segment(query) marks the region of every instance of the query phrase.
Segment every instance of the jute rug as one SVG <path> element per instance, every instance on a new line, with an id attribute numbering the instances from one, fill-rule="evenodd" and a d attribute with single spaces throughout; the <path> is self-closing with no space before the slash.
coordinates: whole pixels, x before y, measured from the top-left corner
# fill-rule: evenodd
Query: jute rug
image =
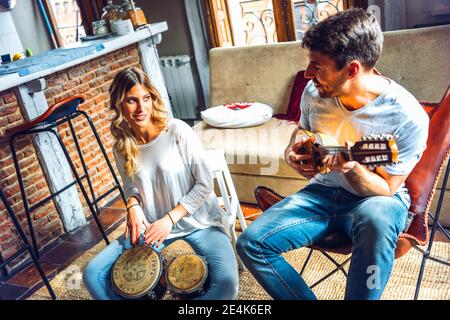
<path id="1" fill-rule="evenodd" d="M 411 249 L 406 255 L 396 260 L 393 272 L 382 298 L 386 300 L 406 300 L 413 299 L 422 256 L 417 250 Z M 51 284 L 58 298 L 65 300 L 79 300 L 92 299 L 82 283 L 82 273 L 85 265 L 106 245 L 101 242 L 78 258 L 68 267 L 51 280 Z M 450 268 L 428 260 L 422 282 L 419 299 L 450 300 Z M 338 272 L 314 288 L 314 292 L 319 299 L 330 300 L 343 299 L 346 280 L 342 272 Z M 240 273 L 240 286 L 238 299 L 257 300 L 272 299 L 247 270 Z M 320 252 L 315 252 L 312 257 L 304 274 L 304 279 L 310 285 L 333 269 L 333 265 Z M 163 250 L 163 254 L 168 260 L 182 253 L 192 252 L 191 247 L 182 241 L 178 241 Z M 298 249 L 285 254 L 285 258 L 299 271 L 308 254 L 309 249 Z M 434 242 L 432 255 L 448 261 L 450 257 L 450 243 Z M 50 299 L 45 286 L 34 293 L 29 299 L 35 300 Z M 109 236 L 110 240 L 117 238 L 124 230 L 124 223 Z M 332 255 L 339 261 L 343 261 L 346 256 Z"/>

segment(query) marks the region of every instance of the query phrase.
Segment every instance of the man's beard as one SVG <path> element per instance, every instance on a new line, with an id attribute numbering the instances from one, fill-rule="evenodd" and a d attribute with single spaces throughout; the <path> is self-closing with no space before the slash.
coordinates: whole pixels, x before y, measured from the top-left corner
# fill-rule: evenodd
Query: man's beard
<path id="1" fill-rule="evenodd" d="M 320 86 L 322 87 L 316 88 L 320 97 L 323 98 L 331 98 L 337 96 L 337 95 L 334 89 L 325 90 L 324 87 Z"/>
<path id="2" fill-rule="evenodd" d="M 335 83 L 334 87 L 328 86 L 325 90 L 325 88 L 319 81 L 315 80 L 313 80 L 314 83 L 319 85 L 319 87 L 316 87 L 318 93 L 321 98 L 331 98 L 336 97 L 341 95 L 342 89 L 342 83 Z"/>

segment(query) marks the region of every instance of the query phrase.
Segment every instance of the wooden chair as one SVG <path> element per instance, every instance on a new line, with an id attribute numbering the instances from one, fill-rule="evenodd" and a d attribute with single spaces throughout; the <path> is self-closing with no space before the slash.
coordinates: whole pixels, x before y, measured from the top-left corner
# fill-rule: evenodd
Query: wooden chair
<path id="1" fill-rule="evenodd" d="M 207 158 L 214 177 L 217 182 L 219 189 L 218 199 L 219 205 L 225 209 L 226 217 L 230 229 L 231 241 L 237 258 L 239 270 L 244 270 L 244 266 L 236 252 L 236 247 L 237 235 L 235 230 L 236 222 L 238 218 L 243 232 L 247 227 L 237 194 L 225 157 L 223 149 L 213 149 L 204 151 Z"/>
<path id="2" fill-rule="evenodd" d="M 418 297 L 426 261 L 429 259 L 450 267 L 450 262 L 430 256 L 436 230 L 439 228 L 449 240 L 450 234 L 438 223 L 443 201 L 449 173 L 450 139 L 450 85 L 440 103 L 428 102 L 421 102 L 430 119 L 427 147 L 421 159 L 410 174 L 405 182 L 411 197 L 412 204 L 409 210 L 414 216 L 407 231 L 400 234 L 395 253 L 395 259 L 405 255 L 413 247 L 421 252 L 423 256 L 415 292 L 414 299 Z M 313 284 L 311 289 L 326 279 L 336 272 L 341 271 L 347 276 L 344 266 L 349 262 L 350 257 L 340 264 L 327 253 L 329 252 L 347 255 L 351 253 L 352 245 L 351 240 L 345 235 L 341 233 L 331 233 L 320 242 L 310 246 L 310 252 L 300 272 L 301 276 L 314 250 L 319 251 L 337 266 L 334 270 Z M 283 197 L 267 187 L 258 186 L 255 191 L 255 197 L 263 212 L 282 199 Z M 430 213 L 430 207 L 435 194 L 440 177 L 444 173 L 442 188 L 434 215 Z M 418 246 L 427 246 L 425 251 Z M 430 232 L 428 226 L 429 222 L 432 226 Z"/>

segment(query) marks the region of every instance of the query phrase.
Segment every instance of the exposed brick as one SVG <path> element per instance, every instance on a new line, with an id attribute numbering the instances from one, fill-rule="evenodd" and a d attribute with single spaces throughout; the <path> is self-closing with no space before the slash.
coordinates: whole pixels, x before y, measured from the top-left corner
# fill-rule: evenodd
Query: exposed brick
<path id="1" fill-rule="evenodd" d="M 80 82 L 80 80 L 78 79 L 72 79 L 74 80 L 67 81 L 63 83 L 63 89 L 67 91 L 68 90 L 75 88 Z M 66 97 L 65 96 L 64 94 L 60 96 L 62 97 Z M 61 98 L 63 99 L 65 98 Z"/>
<path id="2" fill-rule="evenodd" d="M 15 115 L 11 115 L 7 116 L 7 118 L 8 122 L 12 124 L 23 119 L 21 115 L 13 114 Z"/>
<path id="3" fill-rule="evenodd" d="M 31 205 L 33 205 L 44 199 L 46 196 L 46 194 L 42 192 L 39 192 L 35 194 L 27 197 L 28 203 Z"/>
<path id="4" fill-rule="evenodd" d="M 89 91 L 90 87 L 88 83 L 83 83 L 85 84 L 82 84 L 76 87 L 73 92 L 77 94 L 83 95 L 85 93 Z"/>
<path id="5" fill-rule="evenodd" d="M 19 110 L 19 106 L 14 104 L 8 104 L 10 105 L 5 105 L 0 108 L 0 117 L 2 117 L 14 114 L 15 112 Z"/>
<path id="6" fill-rule="evenodd" d="M 62 93 L 63 92 L 63 88 L 62 84 L 58 84 L 45 90 L 45 95 L 47 98 L 48 99 L 53 97 L 57 95 Z M 49 105 L 53 105 L 55 103 L 51 102 L 53 103 L 49 103 Z"/>
<path id="7" fill-rule="evenodd" d="M 46 216 L 48 213 L 47 209 L 44 207 L 40 208 L 39 208 L 33 211 L 33 218 L 36 220 L 38 220 Z"/>
<path id="8" fill-rule="evenodd" d="M 80 77 L 80 81 L 81 83 L 85 83 L 90 81 L 94 79 L 95 77 L 95 71 L 82 75 L 84 76 L 82 76 Z"/>
<path id="9" fill-rule="evenodd" d="M 61 72 L 63 73 L 58 73 L 50 76 L 47 78 L 46 79 L 47 87 L 49 88 L 58 85 L 62 84 L 68 80 L 68 76 L 67 73 Z"/>
<path id="10" fill-rule="evenodd" d="M 71 68 L 67 73 L 69 79 L 73 79 L 78 78 L 84 75 L 86 72 L 83 66 L 76 66 L 78 67 Z"/>
<path id="11" fill-rule="evenodd" d="M 111 70 L 110 66 L 107 66 L 100 68 L 96 70 L 96 76 L 99 77 L 100 77 L 107 74 L 111 72 Z"/>
<path id="12" fill-rule="evenodd" d="M 13 92 L 11 90 L 10 92 L 6 92 L 8 93 L 2 95 L 2 97 L 4 101 L 6 104 L 16 102 L 17 100 Z"/>

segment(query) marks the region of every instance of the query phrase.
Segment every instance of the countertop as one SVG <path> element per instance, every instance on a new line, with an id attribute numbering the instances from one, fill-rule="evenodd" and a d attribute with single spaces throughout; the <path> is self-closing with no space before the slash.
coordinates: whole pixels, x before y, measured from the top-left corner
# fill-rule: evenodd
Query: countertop
<path id="1" fill-rule="evenodd" d="M 166 22 L 160 22 L 151 24 L 130 34 L 80 43 L 80 51 L 84 50 L 87 46 L 97 48 L 97 50 L 93 50 L 93 53 L 80 57 L 75 57 L 73 60 L 61 63 L 61 64 L 21 76 L 18 72 L 0 76 L 0 91 L 8 89 L 48 75 L 95 58 L 109 53 L 158 34 L 163 32 L 168 29 Z M 73 47 L 66 49 L 72 52 L 76 51 L 76 48 Z M 51 55 L 51 50 L 45 53 L 47 55 Z M 54 52 L 60 52 L 65 49 L 59 49 Z"/>

